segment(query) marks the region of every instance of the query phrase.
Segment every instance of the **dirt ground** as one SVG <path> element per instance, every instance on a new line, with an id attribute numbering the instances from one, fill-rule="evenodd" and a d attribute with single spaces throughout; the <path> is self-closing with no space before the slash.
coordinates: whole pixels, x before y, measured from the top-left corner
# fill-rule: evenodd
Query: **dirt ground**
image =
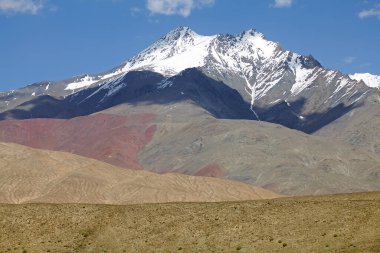
<path id="1" fill-rule="evenodd" d="M 380 193 L 366 193 L 312 197 L 303 197 L 241 202 L 207 203 L 181 203 L 132 205 L 124 206 L 63 204 L 40 204 L 0 205 L 0 252 L 380 252 Z"/>

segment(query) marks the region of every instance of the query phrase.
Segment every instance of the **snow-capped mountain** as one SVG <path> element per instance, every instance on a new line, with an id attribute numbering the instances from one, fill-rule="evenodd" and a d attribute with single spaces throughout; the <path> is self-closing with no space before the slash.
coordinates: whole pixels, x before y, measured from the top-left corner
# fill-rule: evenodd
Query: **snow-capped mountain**
<path id="1" fill-rule="evenodd" d="M 256 107 L 269 107 L 284 102 L 299 119 L 303 119 L 308 115 L 316 112 L 321 113 L 339 105 L 346 107 L 363 101 L 373 92 L 368 87 L 340 72 L 323 68 L 321 64 L 311 56 L 305 56 L 285 50 L 278 44 L 267 39 L 263 34 L 251 29 L 235 36 L 227 35 L 201 36 L 187 27 L 179 27 L 169 33 L 125 63 L 117 70 L 124 73 L 133 70 L 148 70 L 159 73 L 169 78 L 177 75 L 186 68 L 198 67 L 207 75 L 226 84 L 239 91 L 243 98 L 251 104 L 251 108 Z M 161 83 L 159 87 L 168 87 Z M 302 100 L 302 106 L 298 101 Z"/>
<path id="2" fill-rule="evenodd" d="M 178 74 L 185 69 L 196 67 L 201 68 L 204 73 L 217 80 L 222 81 L 239 92 L 252 106 L 269 106 L 281 102 L 293 102 L 305 97 L 313 97 L 312 106 L 307 101 L 303 106 L 302 113 L 307 114 L 317 110 L 322 111 L 342 103 L 348 105 L 363 99 L 368 95 L 366 87 L 362 87 L 348 76 L 336 71 L 323 68 L 320 63 L 311 56 L 305 56 L 285 50 L 278 44 L 267 39 L 263 34 L 251 29 L 235 36 L 227 35 L 201 36 L 187 27 L 180 27 L 172 31 L 113 71 L 113 73 L 126 73 L 132 70 L 149 70 L 163 75 L 169 78 Z M 319 99 L 322 103 L 316 105 L 314 101 Z M 313 93 L 318 90 L 317 99 Z"/>
<path id="3" fill-rule="evenodd" d="M 128 82 L 125 76 L 132 71 L 137 75 L 138 71 L 142 71 L 140 83 L 147 76 L 146 71 L 153 72 L 159 74 L 160 78 L 145 79 L 144 83 L 148 86 L 143 89 L 139 86 L 139 97 L 147 97 L 141 96 L 142 92 L 150 93 L 150 98 L 164 94 L 163 90 L 169 89 L 175 93 L 182 94 L 181 84 L 190 82 L 187 74 L 185 80 L 182 75 L 184 70 L 196 68 L 208 77 L 238 91 L 243 101 L 247 103 L 253 118 L 284 124 L 289 127 L 301 129 L 307 131 L 313 131 L 316 126 L 310 127 L 310 122 L 317 126 L 319 120 L 323 117 L 323 125 L 341 116 L 352 108 L 364 102 L 377 90 L 369 87 L 373 84 L 364 83 L 338 71 L 326 69 L 315 59 L 311 56 L 305 56 L 285 50 L 277 43 L 269 40 L 262 34 L 253 29 L 245 31 L 237 35 L 226 35 L 202 36 L 193 31 L 188 27 L 180 27 L 165 35 L 156 42 L 121 65 L 107 72 L 95 75 L 84 75 L 58 82 L 44 82 L 31 85 L 21 89 L 0 95 L 0 104 L 2 112 L 14 108 L 20 104 L 41 95 L 61 96 L 84 105 L 86 101 L 92 101 L 97 108 L 103 108 L 100 104 L 110 100 L 120 92 L 128 93 Z M 187 86 L 193 89 L 200 89 L 202 84 Z M 205 78 L 193 79 L 193 82 L 199 82 Z M 100 93 L 103 97 L 94 100 L 89 98 L 94 97 L 98 98 Z M 197 103 L 205 104 L 196 97 Z M 222 104 L 233 105 L 228 102 Z M 228 111 L 234 110 L 229 107 Z"/>
<path id="4" fill-rule="evenodd" d="M 363 81 L 367 86 L 380 89 L 380 76 L 375 75 L 368 73 L 357 73 L 350 75 L 350 78 L 359 81 Z"/>

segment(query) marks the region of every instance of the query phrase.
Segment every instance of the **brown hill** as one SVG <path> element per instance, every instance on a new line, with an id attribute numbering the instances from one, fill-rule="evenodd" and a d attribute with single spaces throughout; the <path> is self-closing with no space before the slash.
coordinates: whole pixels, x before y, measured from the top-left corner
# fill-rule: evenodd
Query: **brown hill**
<path id="1" fill-rule="evenodd" d="M 237 182 L 207 177 L 194 177 L 176 174 L 170 174 L 160 175 L 148 172 L 124 169 L 94 160 L 67 153 L 60 152 L 39 150 L 15 144 L 0 143 L 0 203 L 25 203 L 29 202 L 50 203 L 96 203 L 119 204 L 142 203 L 173 202 L 184 201 L 193 202 L 260 199 L 278 197 L 278 195 L 266 190 Z"/>
<path id="2" fill-rule="evenodd" d="M 310 197 L 284 198 L 273 200 L 213 203 L 187 203 L 153 204 L 122 206 L 99 205 L 41 204 L 0 205 L 0 251 L 29 252 L 343 252 L 380 252 L 380 192 L 368 193 Z"/>

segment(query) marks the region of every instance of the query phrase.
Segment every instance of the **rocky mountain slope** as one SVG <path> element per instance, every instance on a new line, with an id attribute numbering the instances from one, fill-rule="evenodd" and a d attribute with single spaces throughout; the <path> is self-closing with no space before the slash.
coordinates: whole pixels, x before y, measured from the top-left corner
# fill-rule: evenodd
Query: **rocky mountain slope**
<path id="1" fill-rule="evenodd" d="M 315 133 L 316 135 L 345 142 L 371 151 L 377 154 L 380 154 L 380 109 L 377 102 L 380 101 L 380 96 L 374 99 L 378 100 L 374 103 L 368 103 L 364 106 L 356 108 L 332 123 L 322 128 Z"/>
<path id="2" fill-rule="evenodd" d="M 207 177 L 193 177 L 176 174 L 157 175 L 153 173 L 123 169 L 94 160 L 67 153 L 40 150 L 28 148 L 21 145 L 0 143 L 0 203 L 28 203 L 32 202 L 45 203 L 62 203 L 123 204 L 146 203 L 179 202 L 193 202 L 260 199 L 278 197 L 278 195 L 266 190 L 237 182 Z"/>
<path id="3" fill-rule="evenodd" d="M 111 83 L 98 87 L 85 89 L 74 94 L 59 99 L 48 96 L 41 96 L 33 100 L 24 103 L 12 110 L 9 110 L 0 114 L 0 119 L 14 118 L 18 119 L 39 118 L 70 118 L 89 114 L 101 111 L 122 104 L 126 104 L 132 107 L 148 104 L 154 104 L 175 105 L 180 104 L 185 101 L 189 101 L 196 107 L 200 108 L 216 118 L 223 118 L 238 119 L 243 118 L 247 119 L 252 117 L 249 107 L 235 90 L 224 84 L 207 77 L 203 73 L 196 69 L 188 69 L 183 72 L 180 80 L 174 82 L 170 89 L 161 89 L 156 85 L 164 80 L 164 76 L 153 72 L 145 71 L 132 71 Z"/>
<path id="4" fill-rule="evenodd" d="M 186 124 L 177 124 L 173 123 L 159 125 L 151 142 L 139 152 L 140 163 L 145 169 L 157 172 L 173 171 L 193 175 L 204 175 L 232 179 L 258 186 L 286 195 L 299 195 L 362 191 L 369 191 L 379 189 L 380 185 L 380 161 L 377 154 L 333 140 L 312 136 L 276 125 L 263 122 L 220 120 L 210 119 Z"/>

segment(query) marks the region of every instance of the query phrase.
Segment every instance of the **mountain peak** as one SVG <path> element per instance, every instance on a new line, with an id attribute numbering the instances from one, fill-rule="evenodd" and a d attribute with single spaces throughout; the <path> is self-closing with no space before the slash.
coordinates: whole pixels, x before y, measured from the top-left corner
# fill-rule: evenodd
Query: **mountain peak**
<path id="1" fill-rule="evenodd" d="M 192 38 L 200 36 L 191 29 L 190 27 L 186 26 L 181 26 L 167 33 L 162 39 L 165 40 L 175 41 L 176 40 L 183 39 Z"/>
<path id="2" fill-rule="evenodd" d="M 252 28 L 247 30 L 246 30 L 242 32 L 242 33 L 237 36 L 241 38 L 246 37 L 257 37 L 255 36 L 265 39 L 265 36 L 261 33 L 256 30 L 257 29 Z"/>
<path id="3" fill-rule="evenodd" d="M 186 26 L 180 26 L 171 31 L 172 32 L 192 32 L 192 29 L 190 27 Z"/>

